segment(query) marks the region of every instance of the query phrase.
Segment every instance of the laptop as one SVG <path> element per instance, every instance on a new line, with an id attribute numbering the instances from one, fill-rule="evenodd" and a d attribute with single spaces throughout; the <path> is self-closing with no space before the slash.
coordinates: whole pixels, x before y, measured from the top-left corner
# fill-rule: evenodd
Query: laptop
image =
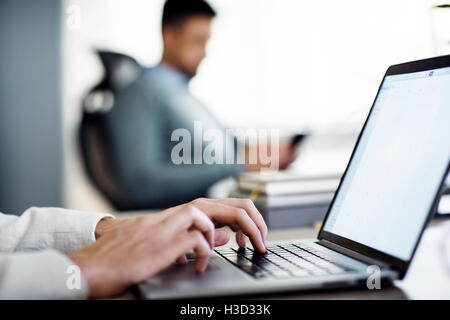
<path id="1" fill-rule="evenodd" d="M 144 298 L 157 299 L 188 298 L 258 294 L 319 289 L 377 285 L 377 281 L 385 285 L 404 277 L 412 260 L 427 222 L 436 211 L 450 164 L 450 55 L 395 65 L 388 68 L 343 176 L 316 238 L 269 242 L 267 254 L 259 254 L 250 247 L 242 249 L 230 247 L 219 247 L 213 252 L 208 266 L 204 274 L 195 274 L 193 263 L 185 265 L 174 265 L 138 285 L 139 292 Z"/>

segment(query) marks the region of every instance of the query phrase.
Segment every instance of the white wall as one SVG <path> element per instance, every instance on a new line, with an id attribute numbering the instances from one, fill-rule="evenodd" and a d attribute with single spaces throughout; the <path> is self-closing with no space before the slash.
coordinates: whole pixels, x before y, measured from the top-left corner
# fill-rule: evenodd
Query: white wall
<path id="1" fill-rule="evenodd" d="M 251 124 L 304 126 L 329 126 L 330 122 L 353 121 L 360 123 L 371 104 L 383 74 L 389 65 L 433 55 L 430 18 L 431 8 L 429 1 L 415 0 L 384 0 L 372 1 L 350 0 L 341 1 L 255 0 L 237 1 L 222 0 L 213 2 L 220 13 L 210 47 L 210 54 L 193 86 L 194 91 L 212 106 L 225 121 L 231 124 L 247 125 Z"/>
<path id="2" fill-rule="evenodd" d="M 219 15 L 214 24 L 213 36 L 208 49 L 208 56 L 191 85 L 192 90 L 229 126 L 278 126 L 300 128 L 309 127 L 317 131 L 358 130 L 372 102 L 384 71 L 391 64 L 450 52 L 447 35 L 443 33 L 449 10 L 441 17 L 432 21 L 432 17 L 443 15 L 443 9 L 436 15 L 431 8 L 436 1 L 418 0 L 324 0 L 320 1 L 276 0 L 211 0 Z M 64 0 L 65 15 L 68 23 L 63 32 L 64 54 L 64 113 L 66 157 L 66 201 L 68 207 L 96 210 L 107 208 L 87 182 L 81 169 L 74 141 L 79 119 L 81 97 L 101 76 L 101 68 L 91 48 L 105 48 L 130 54 L 146 65 L 157 64 L 161 54 L 160 19 L 163 0 Z M 80 24 L 75 27 L 69 23 L 74 4 L 80 11 Z"/>

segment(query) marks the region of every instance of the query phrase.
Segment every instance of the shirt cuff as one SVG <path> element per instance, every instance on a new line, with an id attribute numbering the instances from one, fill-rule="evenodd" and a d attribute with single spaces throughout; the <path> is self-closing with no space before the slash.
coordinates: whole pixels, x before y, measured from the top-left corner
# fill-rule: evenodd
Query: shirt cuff
<path id="1" fill-rule="evenodd" d="M 25 213 L 31 215 L 33 221 L 23 241 L 24 246 L 22 250 L 32 249 L 33 250 L 40 250 L 52 248 L 65 253 L 79 250 L 91 244 L 96 241 L 95 234 L 96 227 L 99 221 L 106 218 L 115 218 L 111 214 L 87 212 L 55 208 L 31 208 Z"/>

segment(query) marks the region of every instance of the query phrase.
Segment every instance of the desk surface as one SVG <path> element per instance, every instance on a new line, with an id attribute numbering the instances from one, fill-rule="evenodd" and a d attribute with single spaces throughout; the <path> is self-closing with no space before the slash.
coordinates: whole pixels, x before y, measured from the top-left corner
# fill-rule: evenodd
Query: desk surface
<path id="1" fill-rule="evenodd" d="M 345 289 L 310 292 L 273 295 L 263 297 L 267 299 L 450 299 L 450 222 L 447 218 L 446 220 L 436 220 L 432 221 L 425 231 L 415 256 L 406 277 L 402 280 L 396 281 L 393 287 L 385 288 L 380 290 L 356 289 Z M 283 240 L 305 238 L 313 238 L 317 235 L 317 231 L 312 228 L 303 228 L 269 231 L 268 240 Z M 129 215 L 118 214 L 117 217 L 124 217 Z M 124 298 L 130 298 L 129 294 Z"/>

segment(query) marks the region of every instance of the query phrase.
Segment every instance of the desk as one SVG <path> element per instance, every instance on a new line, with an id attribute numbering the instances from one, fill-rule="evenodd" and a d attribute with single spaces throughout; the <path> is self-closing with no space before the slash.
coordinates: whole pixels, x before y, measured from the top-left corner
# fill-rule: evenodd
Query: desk
<path id="1" fill-rule="evenodd" d="M 450 220 L 436 220 L 432 221 L 425 231 L 415 256 L 406 277 L 402 280 L 396 281 L 393 287 L 377 290 L 359 289 L 344 289 L 299 293 L 279 294 L 262 297 L 265 299 L 450 299 Z M 317 230 L 310 228 L 302 228 L 270 231 L 268 235 L 268 240 L 283 240 L 303 238 L 314 238 L 317 234 Z M 117 217 L 124 217 L 135 216 L 135 214 L 117 214 Z M 122 298 L 130 298 L 129 292 Z"/>

